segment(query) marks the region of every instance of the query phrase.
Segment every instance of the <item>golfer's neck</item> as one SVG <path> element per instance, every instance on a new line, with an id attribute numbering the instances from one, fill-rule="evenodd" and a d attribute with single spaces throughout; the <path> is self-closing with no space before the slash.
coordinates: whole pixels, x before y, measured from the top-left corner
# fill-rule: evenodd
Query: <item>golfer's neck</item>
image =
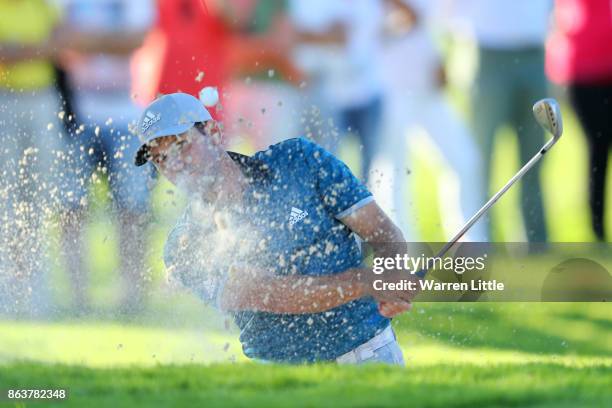
<path id="1" fill-rule="evenodd" d="M 234 205 L 242 203 L 244 193 L 248 186 L 248 181 L 246 177 L 239 166 L 234 160 L 227 156 L 227 160 L 225 160 L 221 163 L 220 182 L 216 185 L 217 189 L 217 205 Z"/>

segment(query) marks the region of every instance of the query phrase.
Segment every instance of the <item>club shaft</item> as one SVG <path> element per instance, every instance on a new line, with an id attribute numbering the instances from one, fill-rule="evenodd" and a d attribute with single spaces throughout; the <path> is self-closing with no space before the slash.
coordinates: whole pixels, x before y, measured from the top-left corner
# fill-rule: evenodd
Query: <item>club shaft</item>
<path id="1" fill-rule="evenodd" d="M 455 235 L 450 241 L 446 243 L 442 249 L 438 252 L 437 257 L 441 257 L 457 243 L 465 234 L 489 209 L 508 189 L 525 175 L 543 156 L 553 145 L 557 141 L 554 139 L 550 139 L 542 148 L 539 152 L 530 159 L 506 184 L 481 207 L 466 223 Z"/>
<path id="2" fill-rule="evenodd" d="M 552 139 L 545 144 L 543 148 L 526 163 L 506 184 L 481 207 L 453 237 L 450 241 L 448 241 L 436 255 L 436 258 L 440 258 L 446 254 L 465 234 L 489 209 L 509 188 L 524 176 L 543 156 L 552 146 L 557 140 Z M 424 278 L 427 273 L 426 268 L 417 272 L 414 274 L 420 278 Z"/>

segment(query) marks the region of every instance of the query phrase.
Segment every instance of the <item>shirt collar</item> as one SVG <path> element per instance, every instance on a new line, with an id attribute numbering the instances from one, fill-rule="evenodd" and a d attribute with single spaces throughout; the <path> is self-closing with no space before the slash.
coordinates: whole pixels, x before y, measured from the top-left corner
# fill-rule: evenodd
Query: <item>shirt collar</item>
<path id="1" fill-rule="evenodd" d="M 247 178 L 249 183 L 251 184 L 268 182 L 271 175 L 271 168 L 264 162 L 251 156 L 245 155 L 230 151 L 226 152 L 240 167 L 243 173 Z"/>

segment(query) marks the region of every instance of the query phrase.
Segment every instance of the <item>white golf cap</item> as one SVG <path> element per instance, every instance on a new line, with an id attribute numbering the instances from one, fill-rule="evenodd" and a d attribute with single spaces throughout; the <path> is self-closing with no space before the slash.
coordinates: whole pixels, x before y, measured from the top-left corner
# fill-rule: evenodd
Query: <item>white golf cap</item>
<path id="1" fill-rule="evenodd" d="M 144 111 L 139 121 L 137 130 L 142 143 L 135 156 L 135 166 L 143 166 L 148 160 L 148 143 L 157 138 L 184 133 L 192 127 L 198 122 L 205 122 L 213 118 L 199 100 L 191 95 L 183 93 L 175 93 L 162 96 L 151 103 Z"/>

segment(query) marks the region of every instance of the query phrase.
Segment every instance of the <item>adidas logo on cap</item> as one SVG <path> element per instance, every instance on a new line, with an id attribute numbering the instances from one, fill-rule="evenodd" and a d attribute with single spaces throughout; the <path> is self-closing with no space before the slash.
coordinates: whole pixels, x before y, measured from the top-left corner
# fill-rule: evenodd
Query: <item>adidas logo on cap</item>
<path id="1" fill-rule="evenodd" d="M 147 131 L 150 127 L 161 119 L 161 114 L 157 114 L 157 115 L 153 114 L 151 111 L 147 111 L 145 115 L 141 128 L 141 132 L 143 133 Z"/>

